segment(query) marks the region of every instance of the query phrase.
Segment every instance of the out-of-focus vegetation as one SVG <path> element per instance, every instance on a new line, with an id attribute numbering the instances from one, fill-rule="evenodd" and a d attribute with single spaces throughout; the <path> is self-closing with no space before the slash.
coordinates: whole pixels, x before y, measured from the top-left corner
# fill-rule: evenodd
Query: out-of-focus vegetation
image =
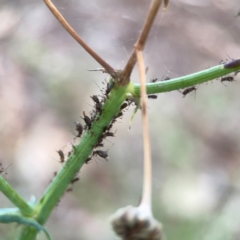
<path id="1" fill-rule="evenodd" d="M 82 110 L 91 110 L 91 94 L 100 94 L 100 88 L 107 85 L 104 80 L 107 76 L 97 72 L 90 72 L 86 70 L 99 67 L 96 63 L 64 30 L 41 1 L 1 1 L 0 13 L 0 162 L 5 166 L 12 165 L 7 171 L 6 179 L 25 199 L 29 199 L 33 194 L 39 197 L 53 176 L 53 172 L 61 168 L 56 150 L 61 148 L 66 152 L 73 138 L 74 121 L 81 121 Z M 183 239 L 187 240 L 240 239 L 239 223 L 240 188 L 240 132 L 238 128 L 240 117 L 240 101 L 239 96 L 240 74 L 235 82 L 222 84 L 219 80 L 199 86 L 196 95 L 188 95 L 184 99 L 178 91 L 159 95 L 157 100 L 149 101 L 149 118 L 151 125 L 151 141 L 154 165 L 154 184 L 153 198 L 154 215 L 164 224 L 164 231 L 169 240 Z M 141 194 L 142 174 L 142 146 L 140 113 L 134 118 L 132 129 L 127 131 L 131 109 L 116 126 L 116 137 L 106 143 L 105 149 L 111 148 L 109 152 L 110 159 L 108 163 L 98 159 L 83 167 L 80 173 L 81 180 L 74 185 L 74 191 L 65 195 L 49 219 L 47 227 L 54 239 L 100 239 L 116 239 L 110 228 L 107 219 L 118 208 L 129 204 L 137 205 Z M 200 1 L 195 0 L 183 1 L 171 1 L 167 12 L 159 14 L 152 30 L 144 53 L 146 62 L 149 67 L 147 75 L 148 79 L 164 76 L 175 77 L 201 70 L 218 64 L 221 59 L 240 57 L 240 18 L 235 18 L 239 5 L 238 1 L 222 1 L 218 0 Z M 64 1 L 54 2 L 74 28 L 89 44 L 97 52 L 116 69 L 122 69 L 129 55 L 141 28 L 148 6 L 148 1 L 106 1 Z M 0 236 L 4 239 L 12 239 L 18 227 L 13 225 L 0 225 Z M 1 207 L 12 207 L 7 199 L 0 194 Z M 138 82 L 137 75 L 134 71 L 133 81 Z M 42 234 L 40 239 L 46 238 Z"/>

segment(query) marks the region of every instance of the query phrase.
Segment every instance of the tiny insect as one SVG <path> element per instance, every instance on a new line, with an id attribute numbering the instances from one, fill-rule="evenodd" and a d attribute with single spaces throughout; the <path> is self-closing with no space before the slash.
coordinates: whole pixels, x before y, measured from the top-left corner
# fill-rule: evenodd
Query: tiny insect
<path id="1" fill-rule="evenodd" d="M 73 151 L 72 150 L 67 153 L 67 157 L 70 157 Z"/>
<path id="2" fill-rule="evenodd" d="M 86 164 L 88 164 L 91 159 L 91 157 L 88 157 L 85 161 Z"/>
<path id="3" fill-rule="evenodd" d="M 102 112 L 102 106 L 100 102 L 98 103 L 96 103 L 96 111 L 101 114 Z"/>
<path id="4" fill-rule="evenodd" d="M 72 192 L 74 190 L 71 188 L 69 188 L 65 191 L 68 192 Z"/>
<path id="5" fill-rule="evenodd" d="M 106 132 L 103 134 L 103 138 L 110 137 L 115 137 L 114 133 L 112 132 Z"/>
<path id="6" fill-rule="evenodd" d="M 76 128 L 75 129 L 78 133 L 76 137 L 81 137 L 83 131 L 83 127 L 81 123 L 77 122 L 78 123 L 75 123 Z"/>
<path id="7" fill-rule="evenodd" d="M 85 111 L 83 111 L 83 114 L 84 118 L 83 118 L 89 130 L 91 127 L 92 121 L 91 120 L 85 113 Z"/>
<path id="8" fill-rule="evenodd" d="M 98 143 L 93 147 L 104 147 L 104 144 L 102 143 Z"/>
<path id="9" fill-rule="evenodd" d="M 97 96 L 96 95 L 92 95 L 94 96 L 91 96 L 92 100 L 96 103 L 99 104 L 100 102 Z"/>
<path id="10" fill-rule="evenodd" d="M 64 163 L 65 159 L 65 158 L 64 154 L 62 150 L 57 150 L 59 151 L 55 151 L 59 154 L 60 158 L 60 163 Z"/>
<path id="11" fill-rule="evenodd" d="M 154 82 L 158 81 L 158 78 L 154 78 L 150 80 L 150 83 L 154 83 Z"/>
<path id="12" fill-rule="evenodd" d="M 108 81 L 106 91 L 105 93 L 106 97 L 114 86 L 115 83 L 112 81 L 110 82 L 109 83 Z"/>
<path id="13" fill-rule="evenodd" d="M 129 105 L 127 104 L 129 103 L 125 102 L 120 106 L 120 110 L 126 109 L 125 108 Z"/>
<path id="14" fill-rule="evenodd" d="M 156 95 L 148 95 L 147 97 L 150 99 L 157 99 L 158 96 Z"/>
<path id="15" fill-rule="evenodd" d="M 195 86 L 194 86 L 187 88 L 182 92 L 184 98 L 188 93 L 189 93 L 193 91 L 196 91 L 197 90 Z"/>
<path id="16" fill-rule="evenodd" d="M 221 82 L 227 81 L 230 82 L 234 81 L 234 77 L 230 76 L 226 77 L 222 77 L 221 79 Z"/>
<path id="17" fill-rule="evenodd" d="M 235 59 L 237 60 L 233 60 L 224 64 L 224 68 L 228 68 L 226 69 L 231 68 L 235 68 L 240 66 L 240 59 Z"/>
<path id="18" fill-rule="evenodd" d="M 105 131 L 110 130 L 112 128 L 114 123 L 115 123 L 114 119 L 109 125 L 110 126 L 108 126 L 103 130 Z"/>
<path id="19" fill-rule="evenodd" d="M 105 159 L 109 157 L 108 156 L 107 151 L 96 150 L 95 152 L 94 150 L 92 155 L 94 155 L 92 156 L 97 155 Z"/>
<path id="20" fill-rule="evenodd" d="M 164 78 L 160 81 L 166 81 L 171 79 L 171 78 L 167 76 L 167 77 Z"/>
<path id="21" fill-rule="evenodd" d="M 73 184 L 81 179 L 79 177 L 75 177 L 75 178 L 71 180 L 71 184 Z"/>
<path id="22" fill-rule="evenodd" d="M 104 136 L 103 138 L 103 133 L 99 138 L 97 144 L 101 144 L 103 140 Z"/>
<path id="23" fill-rule="evenodd" d="M 118 118 L 122 117 L 123 115 L 122 111 L 121 113 L 120 111 L 116 116 L 115 114 L 115 119 Z"/>

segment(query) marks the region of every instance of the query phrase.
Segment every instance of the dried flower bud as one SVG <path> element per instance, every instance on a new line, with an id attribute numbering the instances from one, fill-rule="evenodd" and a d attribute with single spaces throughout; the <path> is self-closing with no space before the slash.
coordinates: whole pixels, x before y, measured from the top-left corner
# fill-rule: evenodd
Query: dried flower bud
<path id="1" fill-rule="evenodd" d="M 110 218 L 111 223 L 116 234 L 124 240 L 162 240 L 162 225 L 155 219 L 154 219 L 150 210 L 142 205 L 138 207 L 129 206 L 120 209 L 113 215 Z"/>

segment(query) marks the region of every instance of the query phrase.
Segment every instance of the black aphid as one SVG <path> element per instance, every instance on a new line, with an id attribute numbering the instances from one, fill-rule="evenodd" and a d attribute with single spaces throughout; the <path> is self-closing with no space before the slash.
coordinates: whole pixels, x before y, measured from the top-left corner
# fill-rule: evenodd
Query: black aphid
<path id="1" fill-rule="evenodd" d="M 157 79 L 159 78 L 154 78 L 149 81 L 152 83 L 153 83 L 159 80 Z"/>
<path id="2" fill-rule="evenodd" d="M 115 114 L 115 119 L 118 118 L 122 117 L 123 115 L 122 111 L 121 113 L 120 111 L 116 116 Z"/>
<path id="3" fill-rule="evenodd" d="M 99 138 L 97 144 L 95 145 L 98 145 L 102 143 L 103 141 L 103 137 L 104 139 L 103 133 Z"/>
<path id="4" fill-rule="evenodd" d="M 150 99 L 157 99 L 158 96 L 156 95 L 148 95 L 147 97 Z"/>
<path id="5" fill-rule="evenodd" d="M 75 177 L 75 178 L 71 180 L 71 184 L 73 184 L 81 179 L 79 177 Z"/>
<path id="6" fill-rule="evenodd" d="M 171 78 L 167 76 L 167 77 L 164 78 L 160 81 L 166 81 L 171 79 Z"/>
<path id="7" fill-rule="evenodd" d="M 110 137 L 115 137 L 114 133 L 112 132 L 106 132 L 103 134 L 103 138 Z"/>
<path id="8" fill-rule="evenodd" d="M 221 82 L 227 81 L 230 82 L 234 81 L 234 77 L 230 76 L 226 77 L 222 77 L 221 79 Z"/>
<path id="9" fill-rule="evenodd" d="M 96 103 L 95 108 L 96 106 L 96 111 L 101 114 L 102 112 L 102 106 L 100 102 L 98 103 Z"/>
<path id="10" fill-rule="evenodd" d="M 111 90 L 114 86 L 115 83 L 112 81 L 111 81 L 107 83 L 107 86 L 105 94 L 107 96 Z"/>
<path id="11" fill-rule="evenodd" d="M 187 88 L 182 92 L 184 98 L 188 93 L 189 93 L 193 91 L 196 91 L 197 90 L 195 86 L 194 86 Z"/>
<path id="12" fill-rule="evenodd" d="M 97 96 L 96 95 L 92 95 L 94 96 L 91 96 L 92 100 L 96 103 L 99 104 L 97 103 L 101 103 L 100 102 Z"/>
<path id="13" fill-rule="evenodd" d="M 91 159 L 91 157 L 88 157 L 85 161 L 86 164 L 88 164 Z"/>
<path id="14" fill-rule="evenodd" d="M 125 102 L 120 106 L 120 110 L 126 109 L 125 108 L 129 105 L 127 104 L 129 103 Z"/>
<path id="15" fill-rule="evenodd" d="M 98 143 L 94 146 L 95 148 L 100 147 L 104 147 L 104 144 L 102 143 Z"/>
<path id="16" fill-rule="evenodd" d="M 75 129 L 78 133 L 76 137 L 81 137 L 83 130 L 83 128 L 82 124 L 77 122 L 78 123 L 75 123 L 76 128 Z"/>
<path id="17" fill-rule="evenodd" d="M 71 155 L 73 151 L 72 150 L 68 152 L 67 157 L 71 157 L 69 156 Z"/>
<path id="18" fill-rule="evenodd" d="M 60 158 L 60 163 L 64 163 L 65 159 L 65 156 L 62 150 L 58 150 L 57 153 L 59 154 Z"/>
<path id="19" fill-rule="evenodd" d="M 89 130 L 91 127 L 92 121 L 91 120 L 85 113 L 85 111 L 83 111 L 83 114 L 84 118 L 83 118 Z"/>
<path id="20" fill-rule="evenodd" d="M 96 155 L 97 155 L 105 159 L 109 157 L 108 156 L 107 151 L 95 150 L 97 151 L 93 151 L 93 156 Z"/>
<path id="21" fill-rule="evenodd" d="M 116 120 L 115 121 L 113 120 L 110 124 L 110 125 L 106 127 L 106 130 L 110 130 L 113 126 L 113 124 L 114 124 Z"/>

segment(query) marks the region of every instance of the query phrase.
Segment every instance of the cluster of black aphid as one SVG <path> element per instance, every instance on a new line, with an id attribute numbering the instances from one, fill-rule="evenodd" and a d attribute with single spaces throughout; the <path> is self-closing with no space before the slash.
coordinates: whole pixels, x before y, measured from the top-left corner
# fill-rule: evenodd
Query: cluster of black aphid
<path id="1" fill-rule="evenodd" d="M 154 83 L 158 81 L 166 81 L 172 79 L 168 76 L 163 76 L 165 77 L 161 77 L 163 78 L 159 80 L 158 78 L 154 78 L 150 80 L 150 83 Z M 147 96 L 149 99 L 157 99 L 158 95 L 155 94 L 152 94 Z"/>
<path id="2" fill-rule="evenodd" d="M 124 102 L 120 107 L 119 113 L 114 116 L 114 117 L 108 126 L 104 127 L 103 132 L 100 137 L 99 137 L 97 142 L 93 148 L 94 149 L 99 147 L 103 147 L 104 146 L 103 141 L 108 137 L 112 137 L 116 136 L 114 135 L 115 133 L 111 131 L 114 124 L 117 120 L 119 118 L 123 116 L 123 111 L 129 104 L 128 102 Z M 90 157 L 87 158 L 86 163 L 88 163 L 92 158 L 93 157 L 97 155 L 98 156 L 105 159 L 108 159 L 108 153 L 107 151 L 99 150 L 93 150 L 93 151 Z M 106 91 L 106 95 L 107 94 L 110 92 Z"/>
<path id="3" fill-rule="evenodd" d="M 194 86 L 190 86 L 192 87 L 185 88 L 183 91 L 179 91 L 182 93 L 183 97 L 184 97 L 191 92 L 195 91 L 198 89 Z M 167 81 L 171 79 L 169 76 L 165 76 L 163 77 L 161 78 L 163 79 L 158 80 L 158 78 L 155 78 L 149 81 L 152 83 L 159 81 Z M 148 98 L 151 99 L 157 99 L 157 95 L 148 95 Z"/>
<path id="4" fill-rule="evenodd" d="M 227 58 L 226 61 L 222 60 L 221 59 L 220 64 L 224 64 L 224 68 L 232 68 L 236 67 L 240 65 L 240 60 L 238 59 L 235 60 L 233 59 L 232 58 L 230 62 Z M 235 81 L 235 77 L 240 71 L 240 70 L 237 71 L 232 74 L 234 75 L 222 77 L 220 79 L 222 83 L 225 82 L 231 82 Z M 193 86 L 186 88 L 182 91 L 180 91 L 184 97 L 188 94 L 192 92 L 196 92 L 197 88 L 196 86 Z M 164 77 L 160 80 L 157 79 L 159 78 L 154 78 L 149 81 L 152 83 L 159 81 L 167 81 L 171 79 L 171 78 L 167 76 L 168 77 Z M 148 95 L 148 98 L 151 99 L 157 99 L 157 95 Z"/>
<path id="5" fill-rule="evenodd" d="M 114 81 L 108 81 L 107 84 L 106 89 L 102 90 L 102 95 L 99 96 L 95 95 L 91 96 L 92 101 L 93 99 L 94 104 L 93 109 L 90 114 L 89 117 L 83 110 L 83 115 L 82 119 L 84 120 L 85 125 L 81 124 L 80 122 L 76 122 L 75 125 L 75 129 L 77 133 L 76 138 L 80 138 L 85 130 L 90 130 L 94 121 L 98 120 L 103 111 L 102 108 L 104 102 L 108 99 L 110 91 L 114 86 Z M 93 150 L 91 155 L 86 159 L 85 163 L 89 163 L 89 162 L 94 156 L 98 156 L 104 159 L 108 159 L 108 153 L 109 152 L 101 150 L 95 148 L 104 147 L 104 145 L 103 141 L 108 137 L 114 137 L 115 133 L 111 131 L 114 124 L 117 120 L 118 118 L 122 117 L 123 113 L 123 110 L 130 105 L 130 102 L 126 101 L 121 105 L 118 113 L 113 119 L 108 126 L 104 127 L 103 131 L 101 135 L 98 139 L 97 143 L 93 146 Z M 61 150 L 56 151 L 59 155 L 60 159 L 60 163 L 64 163 L 65 161 L 65 156 L 63 151 Z M 72 154 L 73 150 L 72 149 L 69 153 L 68 151 L 68 157 Z"/>
<path id="6" fill-rule="evenodd" d="M 102 113 L 102 107 L 104 102 L 108 99 L 110 91 L 114 87 L 114 83 L 115 82 L 111 81 L 107 83 L 107 85 L 106 89 L 102 90 L 102 95 L 99 96 L 95 95 L 91 96 L 92 101 L 93 99 L 94 104 L 93 109 L 89 115 L 89 117 L 83 110 L 83 117 L 81 117 L 83 120 L 85 124 L 83 124 L 79 122 L 75 122 L 75 129 L 77 133 L 74 139 L 78 138 L 82 138 L 81 137 L 84 131 L 90 130 L 94 121 L 97 121 Z M 122 116 L 122 110 L 126 107 L 125 103 L 121 106 L 119 114 L 116 115 L 109 125 L 105 127 L 102 134 L 93 148 L 92 154 L 86 159 L 85 163 L 88 163 L 94 156 L 98 156 L 105 159 L 108 159 L 108 155 L 107 151 L 99 150 L 95 148 L 104 147 L 103 140 L 107 138 L 108 137 L 114 137 L 114 133 L 111 130 L 113 126 L 117 119 L 118 118 Z M 66 159 L 65 153 L 61 149 L 57 151 L 58 154 L 60 159 L 60 163 L 64 163 Z M 67 189 L 67 193 L 73 190 L 72 185 L 79 180 L 79 179 L 78 175 L 71 180 L 71 186 Z M 72 149 L 67 153 L 67 159 L 74 151 L 75 147 L 76 146 L 72 145 Z M 54 172 L 54 178 L 57 174 L 57 172 Z M 90 133 L 93 134 L 95 133 Z"/>

